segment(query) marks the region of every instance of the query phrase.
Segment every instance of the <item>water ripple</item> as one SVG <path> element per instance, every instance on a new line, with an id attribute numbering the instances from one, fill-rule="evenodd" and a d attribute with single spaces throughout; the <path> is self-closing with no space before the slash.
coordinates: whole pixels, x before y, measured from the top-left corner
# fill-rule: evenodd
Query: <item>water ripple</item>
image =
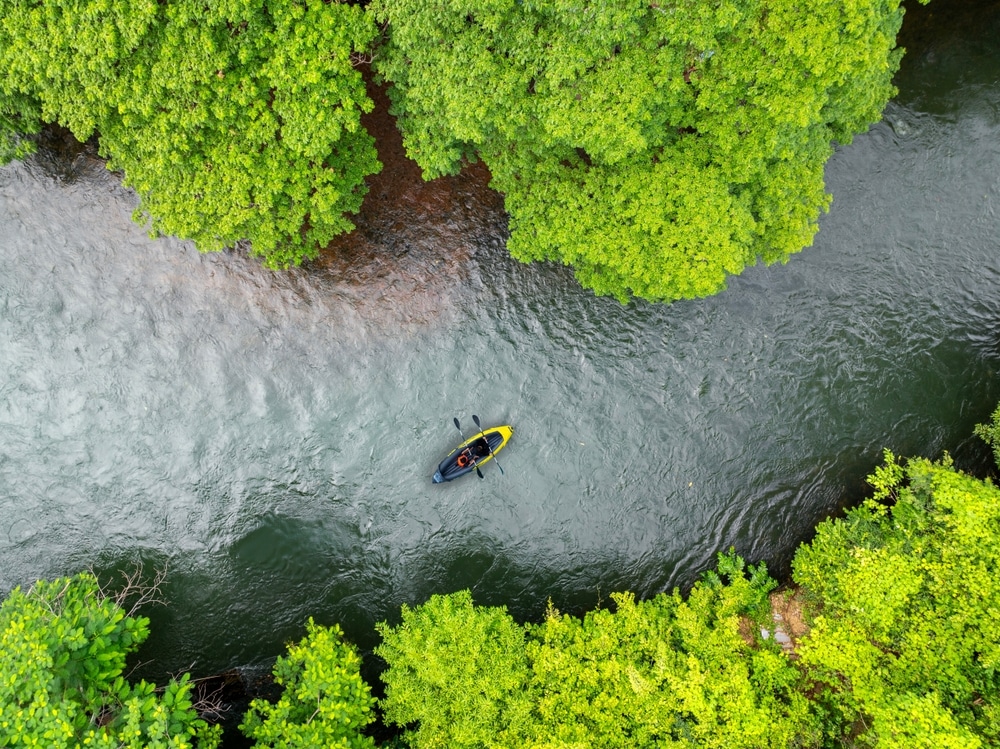
<path id="1" fill-rule="evenodd" d="M 304 618 L 341 622 L 363 647 L 373 645 L 373 624 L 437 592 L 468 586 L 482 602 L 508 605 L 519 617 L 539 618 L 549 598 L 563 610 L 580 611 L 624 587 L 645 594 L 688 584 L 728 545 L 781 571 L 817 522 L 858 497 L 883 448 L 937 457 L 946 449 L 979 466 L 987 452 L 969 436 L 1000 399 L 1000 276 L 996 248 L 1000 191 L 1000 92 L 995 35 L 968 40 L 961 14 L 954 29 L 909 57 L 885 120 L 835 154 L 826 171 L 834 202 L 814 245 L 782 266 L 750 269 L 718 297 L 666 306 L 595 299 L 562 266 L 516 264 L 503 249 L 506 221 L 481 169 L 429 185 L 373 180 L 370 192 L 384 207 L 361 215 L 358 232 L 331 245 L 316 264 L 286 274 L 270 273 L 240 251 L 204 256 L 176 239 L 150 240 L 129 219 L 134 202 L 85 150 L 67 155 L 51 145 L 38 158 L 0 171 L 0 365 L 0 591 L 41 576 L 139 558 L 170 566 L 169 609 L 155 613 L 150 668 L 211 670 L 265 661 L 302 632 Z M 513 423 L 516 436 L 485 476 L 432 487 L 432 469 L 460 438 L 451 418 L 471 432 L 474 412 L 486 423 Z M 976 28 L 993 29 L 997 19 L 979 17 Z"/>

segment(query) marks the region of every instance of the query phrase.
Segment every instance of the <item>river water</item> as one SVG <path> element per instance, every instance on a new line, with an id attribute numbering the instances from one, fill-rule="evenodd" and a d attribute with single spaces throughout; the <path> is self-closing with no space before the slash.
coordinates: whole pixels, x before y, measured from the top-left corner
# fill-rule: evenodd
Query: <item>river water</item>
<path id="1" fill-rule="evenodd" d="M 780 572 L 818 521 L 859 498 L 883 448 L 938 458 L 947 449 L 972 470 L 987 470 L 988 453 L 970 434 L 1000 398 L 1000 3 L 979 1 L 911 11 L 899 95 L 876 126 L 830 160 L 826 182 L 835 199 L 814 245 L 782 266 L 751 269 L 719 297 L 664 306 L 593 298 L 561 267 L 519 265 L 505 256 L 503 202 L 485 188 L 482 170 L 420 186 L 411 165 L 397 164 L 376 181 L 358 229 L 306 270 L 272 274 L 238 252 L 203 256 L 180 240 L 151 240 L 129 219 L 134 202 L 86 151 L 49 147 L 30 161 L 0 171 L 0 593 L 38 577 L 123 566 L 137 559 L 168 569 L 167 606 L 153 611 L 154 633 L 143 655 L 151 676 L 192 666 L 197 674 L 267 663 L 302 632 L 306 617 L 340 623 L 363 648 L 375 642 L 374 624 L 435 593 L 470 587 L 481 603 L 506 604 L 520 618 L 540 617 L 547 599 L 576 612 L 623 588 L 643 595 L 690 582 L 727 546 Z M 432 486 L 433 467 L 459 438 L 452 417 L 472 431 L 472 413 L 487 423 L 512 423 L 516 436 L 485 476 Z"/>

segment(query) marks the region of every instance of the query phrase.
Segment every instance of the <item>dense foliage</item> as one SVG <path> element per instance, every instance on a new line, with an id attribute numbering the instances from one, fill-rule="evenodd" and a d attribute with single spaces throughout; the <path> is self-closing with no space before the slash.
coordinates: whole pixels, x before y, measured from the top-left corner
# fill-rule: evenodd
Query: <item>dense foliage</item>
<path id="1" fill-rule="evenodd" d="M 105 597 L 92 574 L 81 574 L 74 577 L 36 583 L 30 590 L 14 589 L 0 606 L 0 747 L 36 747 L 43 749 L 90 747 L 112 749 L 149 747 L 167 749 L 184 749 L 195 744 L 204 749 L 218 745 L 218 728 L 209 728 L 192 707 L 188 675 L 160 690 L 145 681 L 131 685 L 122 675 L 127 656 L 135 651 L 148 635 L 148 619 L 129 616 L 115 601 Z"/>
<path id="2" fill-rule="evenodd" d="M 404 738 L 415 749 L 438 747 L 593 747 L 602 749 L 652 747 L 787 747 L 810 742 L 818 731 L 804 696 L 796 688 L 800 675 L 775 647 L 753 647 L 739 632 L 740 615 L 766 610 L 767 592 L 773 584 L 763 568 L 746 570 L 738 557 L 720 557 L 720 570 L 730 578 L 727 585 L 716 575 L 697 585 L 685 601 L 677 592 L 638 602 L 629 594 L 614 594 L 615 610 L 599 609 L 580 619 L 551 610 L 542 624 L 520 626 L 501 608 L 474 606 L 468 592 L 433 597 L 417 609 L 404 608 L 401 625 L 379 627 L 384 642 L 376 651 L 386 661 L 384 710 L 387 721 L 410 727 Z"/>
<path id="3" fill-rule="evenodd" d="M 478 746 L 491 741 L 503 746 L 506 736 L 516 737 L 522 722 L 520 716 L 529 710 L 529 698 L 525 693 L 528 676 L 525 630 L 508 615 L 505 609 L 474 606 L 468 590 L 447 596 L 436 596 L 415 609 L 403 606 L 401 623 L 398 627 L 378 626 L 384 642 L 376 651 L 390 666 L 381 676 L 386 688 L 386 697 L 382 705 L 386 721 L 402 726 L 417 724 L 408 736 L 410 746 L 417 748 L 439 746 Z"/>
<path id="4" fill-rule="evenodd" d="M 379 170 L 372 137 L 360 126 L 360 113 L 372 109 L 360 73 L 352 65 L 351 53 L 369 48 L 377 31 L 361 8 L 318 0 L 234 0 L 207 4 L 193 0 L 40 0 L 0 0 L 0 156 L 13 157 L 26 144 L 13 133 L 37 131 L 40 122 L 60 122 L 82 141 L 99 134 L 101 151 L 142 198 L 136 220 L 150 220 L 152 232 L 192 238 L 202 250 L 217 250 L 247 238 L 270 267 L 288 267 L 316 254 L 333 236 L 353 227 L 344 214 L 358 211 L 365 191 L 364 177 Z"/>
<path id="5" fill-rule="evenodd" d="M 727 276 L 759 261 L 781 261 L 813 241 L 819 212 L 828 206 L 822 174 L 834 142 L 845 143 L 876 120 L 895 90 L 890 82 L 902 52 L 893 48 L 902 17 L 898 0 L 744 0 L 679 0 L 588 3 L 511 0 L 373 0 L 372 11 L 388 28 L 388 43 L 373 64 L 394 85 L 390 93 L 407 149 L 429 177 L 456 172 L 464 158 L 483 158 L 510 214 L 510 251 L 518 260 L 552 260 L 573 266 L 580 282 L 600 294 L 661 300 L 709 295 L 723 288 Z"/>
<path id="6" fill-rule="evenodd" d="M 815 598 L 820 612 L 809 636 L 800 649 L 801 662 L 818 685 L 823 702 L 847 722 L 858 721 L 876 746 L 904 749 L 994 746 L 1000 741 L 1000 586 L 995 575 L 1000 567 L 1000 489 L 959 472 L 949 464 L 912 459 L 903 467 L 888 452 L 886 464 L 875 476 L 876 495 L 841 520 L 822 523 L 814 540 L 799 551 L 794 560 L 794 578 Z"/>
<path id="7" fill-rule="evenodd" d="M 275 704 L 262 699 L 253 700 L 240 727 L 245 734 L 256 742 L 255 747 L 271 747 L 275 749 L 363 749 L 374 746 L 374 741 L 359 732 L 373 720 L 371 691 L 359 674 L 360 659 L 353 647 L 343 642 L 340 627 L 320 627 L 310 619 L 307 625 L 307 635 L 301 642 L 289 646 L 287 655 L 278 659 L 273 671 L 276 683 L 284 687 L 284 692 Z"/>

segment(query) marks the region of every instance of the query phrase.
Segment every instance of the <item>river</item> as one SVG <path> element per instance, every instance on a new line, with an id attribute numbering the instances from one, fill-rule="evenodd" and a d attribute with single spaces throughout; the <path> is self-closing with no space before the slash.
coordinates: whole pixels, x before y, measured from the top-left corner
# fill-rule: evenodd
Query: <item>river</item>
<path id="1" fill-rule="evenodd" d="M 507 605 L 520 619 L 539 618 L 549 597 L 563 610 L 582 611 L 624 588 L 645 595 L 689 583 L 727 546 L 781 574 L 817 522 L 858 499 L 885 446 L 902 455 L 955 455 L 960 464 L 983 473 L 991 458 L 971 432 L 1000 398 L 1000 3 L 940 1 L 906 19 L 907 56 L 885 119 L 830 159 L 826 182 L 835 199 L 813 245 L 782 266 L 752 268 L 715 298 L 664 305 L 595 299 L 562 267 L 516 264 L 505 255 L 506 217 L 478 171 L 423 186 L 404 163 L 380 178 L 358 229 L 306 269 L 273 274 L 239 252 L 202 256 L 184 241 L 149 239 L 129 218 L 135 202 L 86 150 L 49 145 L 27 162 L 0 168 L 0 574 L 0 593 L 37 578 L 143 562 L 170 570 L 163 591 L 170 605 L 152 610 L 154 632 L 142 655 L 149 676 L 191 667 L 198 674 L 266 665 L 304 631 L 305 618 L 338 623 L 365 649 L 375 642 L 374 624 L 435 593 L 470 587 L 480 603 Z M 472 417 L 515 426 L 514 440 L 484 475 L 432 486 L 433 467 L 458 439 L 454 416 L 471 432 Z"/>

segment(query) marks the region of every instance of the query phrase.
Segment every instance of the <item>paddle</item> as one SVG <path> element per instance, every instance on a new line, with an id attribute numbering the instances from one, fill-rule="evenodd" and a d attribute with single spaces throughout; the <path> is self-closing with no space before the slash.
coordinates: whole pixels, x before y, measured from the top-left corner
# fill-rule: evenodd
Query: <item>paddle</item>
<path id="1" fill-rule="evenodd" d="M 486 442 L 489 451 L 501 473 L 503 476 L 504 472 L 502 467 L 499 463 L 494 452 L 493 452 L 488 440 L 484 433 L 483 438 Z M 481 424 L 478 415 L 473 414 L 472 418 L 475 423 L 480 430 L 481 434 L 483 432 Z"/>
<path id="2" fill-rule="evenodd" d="M 475 454 L 470 450 L 472 454 L 473 466 L 475 467 L 477 475 L 482 479 L 485 477 L 479 468 L 475 459 Z M 454 419 L 454 423 L 460 434 L 463 440 L 463 442 L 467 441 L 461 428 L 459 420 L 456 416 Z M 478 419 L 474 418 L 478 424 Z"/>

